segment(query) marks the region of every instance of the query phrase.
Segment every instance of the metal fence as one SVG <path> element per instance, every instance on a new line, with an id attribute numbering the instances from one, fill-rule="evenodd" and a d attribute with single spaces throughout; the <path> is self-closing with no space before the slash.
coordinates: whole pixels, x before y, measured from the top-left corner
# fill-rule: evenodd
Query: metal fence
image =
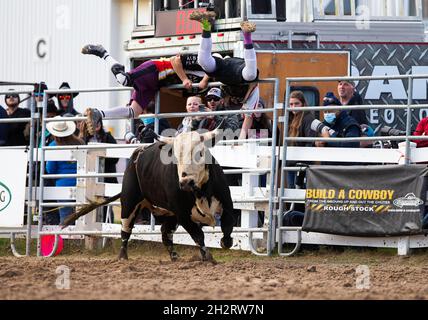
<path id="1" fill-rule="evenodd" d="M 286 92 L 284 105 L 278 102 L 279 86 L 279 79 L 264 79 L 259 82 L 273 84 L 273 107 L 256 111 L 262 113 L 272 113 L 273 124 L 272 138 L 259 140 L 271 141 L 270 157 L 271 161 L 269 171 L 265 168 L 259 169 L 239 169 L 225 170 L 225 173 L 269 173 L 269 198 L 252 201 L 268 202 L 268 223 L 266 228 L 243 228 L 234 232 L 248 233 L 252 253 L 259 255 L 271 255 L 277 242 L 279 255 L 291 255 L 297 251 L 301 242 L 301 228 L 282 227 L 282 217 L 285 203 L 294 200 L 284 196 L 285 190 L 285 172 L 292 170 L 296 171 L 305 169 L 298 167 L 285 167 L 288 149 L 288 141 L 365 141 L 388 140 L 405 140 L 406 144 L 405 153 L 405 164 L 409 164 L 410 144 L 411 139 L 424 140 L 428 137 L 411 135 L 411 110 L 418 108 L 427 108 L 428 105 L 412 105 L 413 79 L 428 78 L 428 75 L 407 75 L 405 76 L 359 77 L 290 78 L 286 79 Z M 391 136 L 379 137 L 339 138 L 320 138 L 288 137 L 289 119 L 289 101 L 291 84 L 297 82 L 320 81 L 405 79 L 409 79 L 408 98 L 408 106 L 396 105 L 376 105 L 346 106 L 334 107 L 340 110 L 368 109 L 375 108 L 403 109 L 407 110 L 406 135 L 401 137 Z M 15 247 L 15 234 L 26 234 L 26 256 L 30 255 L 30 243 L 33 231 L 31 225 L 33 215 L 38 201 L 37 250 L 37 256 L 41 255 L 41 250 L 40 236 L 50 234 L 55 236 L 55 245 L 51 255 L 55 252 L 59 235 L 118 235 L 118 232 L 111 232 L 90 230 L 58 231 L 49 231 L 43 230 L 43 208 L 57 206 L 57 203 L 44 202 L 44 179 L 67 177 L 83 178 L 118 177 L 121 173 L 114 174 L 96 173 L 61 175 L 50 175 L 45 173 L 45 151 L 50 150 L 90 150 L 105 149 L 105 145 L 65 146 L 50 147 L 45 145 L 45 131 L 47 123 L 53 121 L 61 121 L 65 119 L 53 118 L 47 118 L 47 98 L 49 94 L 53 94 L 77 92 L 87 93 L 94 92 L 127 91 L 133 88 L 103 88 L 99 89 L 45 90 L 41 120 L 35 109 L 35 99 L 30 100 L 31 118 L 0 120 L 0 122 L 30 122 L 31 132 L 29 151 L 29 169 L 27 213 L 27 229 L 9 231 L 0 229 L 0 233 L 10 234 L 12 250 L 15 256 L 20 256 Z M 157 94 L 155 113 L 156 125 L 154 130 L 158 131 L 158 119 L 191 116 L 201 116 L 224 115 L 253 113 L 253 110 L 238 110 L 186 113 L 160 113 L 160 96 Z M 36 131 L 40 121 L 41 129 L 40 177 L 38 195 L 38 199 L 34 201 L 33 196 L 36 189 L 31 178 L 37 169 L 38 149 L 35 145 Z M 297 239 L 295 248 L 289 253 L 282 252 L 281 239 L 283 232 L 295 232 Z M 265 254 L 259 252 L 252 246 L 252 234 L 261 232 L 266 233 L 267 242 Z M 277 146 L 277 131 L 279 122 L 284 122 L 282 146 Z M 296 111 L 329 110 L 333 107 L 317 107 L 292 108 Z M 219 142 L 225 145 L 258 141 L 257 140 L 233 141 Z M 114 145 L 108 148 L 135 148 L 139 145 Z M 68 206 L 80 206 L 85 202 L 75 202 L 63 203 Z M 73 117 L 65 120 L 85 120 L 87 117 Z M 182 85 L 174 85 L 170 89 L 182 89 Z M 153 234 L 159 232 L 153 230 L 141 232 Z M 31 94 L 31 91 L 14 91 L 20 93 Z M 278 112 L 282 109 L 284 117 L 280 118 Z M 0 91 L 0 95 L 10 93 L 10 91 Z M 141 115 L 140 118 L 153 117 L 150 115 Z M 217 86 L 221 83 L 211 83 L 210 86 Z M 219 232 L 203 230 L 208 233 Z M 280 159 L 283 163 L 279 169 Z M 105 118 L 109 119 L 124 119 L 122 118 Z"/>

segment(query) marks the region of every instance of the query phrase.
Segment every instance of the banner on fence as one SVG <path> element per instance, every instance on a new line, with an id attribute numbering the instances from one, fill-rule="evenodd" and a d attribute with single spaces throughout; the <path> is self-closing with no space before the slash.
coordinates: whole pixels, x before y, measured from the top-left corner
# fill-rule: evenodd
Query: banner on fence
<path id="1" fill-rule="evenodd" d="M 425 178 L 428 173 L 427 165 L 413 165 L 407 166 L 399 165 L 377 166 L 311 166 L 307 170 L 307 180 L 305 210 L 305 215 L 302 229 L 306 231 L 319 232 L 334 234 L 360 236 L 373 236 L 400 235 L 420 233 L 422 228 L 422 219 L 425 208 L 426 195 Z"/>
<path id="2" fill-rule="evenodd" d="M 24 209 L 26 189 L 27 157 L 27 153 L 25 150 L 3 149 L 0 152 L 0 159 L 2 159 L 0 170 L 0 227 L 22 227 L 24 222 Z"/>

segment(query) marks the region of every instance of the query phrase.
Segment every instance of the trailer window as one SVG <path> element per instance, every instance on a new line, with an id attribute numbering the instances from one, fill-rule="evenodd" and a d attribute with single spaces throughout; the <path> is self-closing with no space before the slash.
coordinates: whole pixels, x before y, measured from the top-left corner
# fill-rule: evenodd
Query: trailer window
<path id="1" fill-rule="evenodd" d="M 270 2 L 268 1 L 252 1 L 251 4 L 252 13 L 255 14 L 272 14 L 272 7 Z"/>
<path id="2" fill-rule="evenodd" d="M 419 8 L 421 8 L 421 0 L 352 0 L 314 0 L 316 18 L 353 17 L 364 15 L 379 20 L 383 19 L 387 20 L 393 18 L 420 18 L 421 14 Z"/>

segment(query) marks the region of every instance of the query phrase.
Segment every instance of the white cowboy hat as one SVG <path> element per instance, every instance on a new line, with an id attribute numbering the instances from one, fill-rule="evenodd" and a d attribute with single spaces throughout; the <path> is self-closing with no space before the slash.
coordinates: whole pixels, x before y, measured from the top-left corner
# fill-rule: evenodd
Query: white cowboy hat
<path id="1" fill-rule="evenodd" d="M 76 128 L 76 125 L 73 120 L 68 120 L 66 121 L 62 121 L 48 122 L 46 126 L 47 130 L 54 136 L 59 137 L 66 137 L 71 135 L 75 132 Z M 53 118 L 61 118 L 61 116 L 57 116 Z"/>

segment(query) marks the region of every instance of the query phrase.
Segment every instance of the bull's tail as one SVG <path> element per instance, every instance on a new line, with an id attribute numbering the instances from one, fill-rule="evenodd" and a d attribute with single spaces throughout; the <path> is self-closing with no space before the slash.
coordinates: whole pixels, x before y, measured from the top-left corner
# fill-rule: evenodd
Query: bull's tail
<path id="1" fill-rule="evenodd" d="M 62 230 L 63 229 L 68 226 L 82 216 L 85 215 L 90 212 L 101 206 L 108 204 L 120 198 L 121 194 L 121 193 L 118 194 L 113 196 L 105 199 L 105 200 L 99 202 L 97 201 L 91 201 L 89 200 L 90 203 L 82 207 L 82 208 L 66 218 L 62 226 Z"/>

